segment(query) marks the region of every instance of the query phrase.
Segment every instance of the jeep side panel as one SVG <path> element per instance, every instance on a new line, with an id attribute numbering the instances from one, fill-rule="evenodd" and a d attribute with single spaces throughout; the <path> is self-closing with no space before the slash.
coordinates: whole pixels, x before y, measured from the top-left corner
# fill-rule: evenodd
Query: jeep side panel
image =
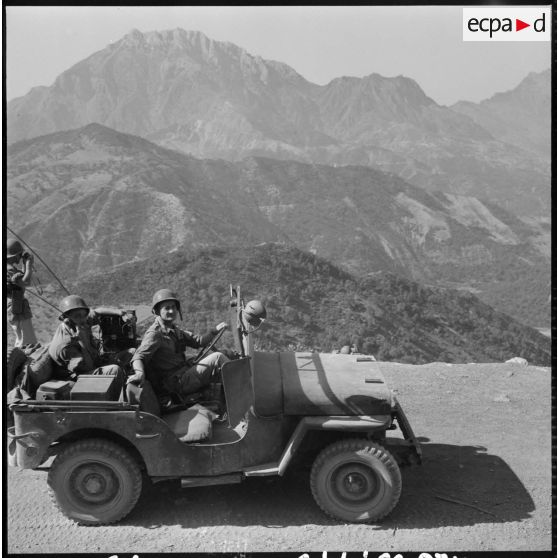
<path id="1" fill-rule="evenodd" d="M 280 417 L 272 420 L 261 420 L 252 413 L 252 394 L 249 358 L 230 361 L 223 369 L 223 382 L 229 405 L 229 425 L 234 434 L 228 443 L 215 443 L 211 440 L 198 443 L 185 443 L 180 441 L 164 420 L 125 403 L 112 402 L 58 401 L 28 401 L 13 406 L 15 421 L 15 438 L 11 442 L 16 444 L 17 465 L 22 468 L 35 468 L 50 454 L 56 451 L 54 444 L 89 437 L 103 437 L 122 441 L 124 445 L 131 446 L 139 453 L 149 475 L 155 477 L 204 476 L 240 472 L 243 468 L 276 459 L 280 456 L 286 439 L 290 436 L 290 431 Z"/>

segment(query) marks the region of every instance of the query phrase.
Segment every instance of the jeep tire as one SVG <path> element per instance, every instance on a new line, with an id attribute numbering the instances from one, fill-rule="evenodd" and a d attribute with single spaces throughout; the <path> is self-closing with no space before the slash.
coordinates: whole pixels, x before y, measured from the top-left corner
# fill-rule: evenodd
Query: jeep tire
<path id="1" fill-rule="evenodd" d="M 310 480 L 312 493 L 317 503 L 324 512 L 334 518 L 353 523 L 368 523 L 385 517 L 396 505 L 400 497 L 402 486 L 400 470 L 394 457 L 382 446 L 363 439 L 347 439 L 335 442 L 322 450 L 315 460 L 312 468 Z"/>
<path id="2" fill-rule="evenodd" d="M 125 517 L 134 507 L 139 497 L 142 486 L 142 476 L 138 463 L 127 451 L 117 444 L 103 439 L 86 439 L 72 444 L 60 453 L 53 463 L 48 475 L 48 483 L 53 501 L 64 515 L 82 525 L 100 525 L 113 523 Z"/>

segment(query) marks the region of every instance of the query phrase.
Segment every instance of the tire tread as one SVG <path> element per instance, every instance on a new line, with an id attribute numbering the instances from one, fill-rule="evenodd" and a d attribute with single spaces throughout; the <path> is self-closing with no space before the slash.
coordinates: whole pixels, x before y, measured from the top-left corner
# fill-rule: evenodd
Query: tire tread
<path id="1" fill-rule="evenodd" d="M 350 438 L 337 441 L 331 444 L 322 450 L 315 461 L 311 471 L 310 481 L 311 489 L 314 499 L 324 513 L 335 519 L 340 519 L 322 504 L 317 485 L 316 477 L 320 468 L 330 457 L 339 453 L 359 451 L 374 456 L 381 461 L 384 465 L 399 481 L 395 487 L 395 491 L 393 495 L 391 505 L 378 515 L 375 515 L 361 522 L 366 523 L 379 520 L 388 515 L 394 508 L 398 502 L 402 491 L 401 474 L 395 458 L 385 447 L 377 443 L 366 440 L 354 438 Z"/>
<path id="2" fill-rule="evenodd" d="M 139 498 L 142 487 L 142 475 L 137 461 L 123 448 L 119 445 L 111 441 L 100 438 L 93 438 L 82 440 L 72 444 L 61 452 L 54 461 L 48 475 L 48 480 L 50 497 L 54 504 L 65 516 L 82 525 L 105 525 L 116 523 L 130 513 Z M 51 483 L 59 467 L 63 465 L 64 461 L 68 458 L 85 450 L 90 450 L 109 453 L 112 457 L 117 456 L 123 463 L 130 475 L 132 482 L 132 496 L 126 506 L 122 509 L 120 514 L 109 519 L 102 519 L 93 521 L 73 518 L 67 512 L 57 498 Z"/>

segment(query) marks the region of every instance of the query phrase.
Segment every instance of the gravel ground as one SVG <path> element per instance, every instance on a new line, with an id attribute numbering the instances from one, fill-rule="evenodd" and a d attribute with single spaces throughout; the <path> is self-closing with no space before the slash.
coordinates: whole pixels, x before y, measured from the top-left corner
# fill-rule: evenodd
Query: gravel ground
<path id="1" fill-rule="evenodd" d="M 548 551 L 552 549 L 551 374 L 548 368 L 503 364 L 448 365 L 443 363 L 415 366 L 386 363 L 381 367 L 423 445 L 423 466 L 403 469 L 403 492 L 397 508 L 379 525 L 349 525 L 327 518 L 313 501 L 306 473 L 291 473 L 282 478 L 252 478 L 238 485 L 181 489 L 172 481 L 146 486 L 137 505 L 130 515 L 117 525 L 97 527 L 79 527 L 59 513 L 50 502 L 44 470 L 22 471 L 10 467 L 7 476 L 7 549 L 9 553 L 67 553 L 258 552 L 351 551 L 355 552 L 454 551 Z"/>

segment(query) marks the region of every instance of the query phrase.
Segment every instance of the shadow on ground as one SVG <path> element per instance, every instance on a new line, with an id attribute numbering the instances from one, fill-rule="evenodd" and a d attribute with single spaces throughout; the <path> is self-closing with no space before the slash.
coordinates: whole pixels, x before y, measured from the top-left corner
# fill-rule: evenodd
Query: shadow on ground
<path id="1" fill-rule="evenodd" d="M 399 503 L 389 516 L 371 528 L 380 530 L 437 528 L 444 526 L 466 526 L 487 523 L 503 523 L 520 521 L 529 517 L 534 510 L 534 502 L 517 476 L 500 457 L 489 454 L 484 447 L 423 443 L 423 465 L 418 467 L 403 468 L 403 491 Z M 280 527 L 312 524 L 325 525 L 343 524 L 324 515 L 315 503 L 311 494 L 308 472 L 293 472 L 283 477 L 250 478 L 238 485 L 215 486 L 180 489 L 178 481 L 167 481 L 151 485 L 147 483 L 135 509 L 119 525 L 133 525 L 154 528 L 165 525 L 179 525 L 190 528 L 217 525 L 240 526 L 262 525 L 268 527 Z"/>

